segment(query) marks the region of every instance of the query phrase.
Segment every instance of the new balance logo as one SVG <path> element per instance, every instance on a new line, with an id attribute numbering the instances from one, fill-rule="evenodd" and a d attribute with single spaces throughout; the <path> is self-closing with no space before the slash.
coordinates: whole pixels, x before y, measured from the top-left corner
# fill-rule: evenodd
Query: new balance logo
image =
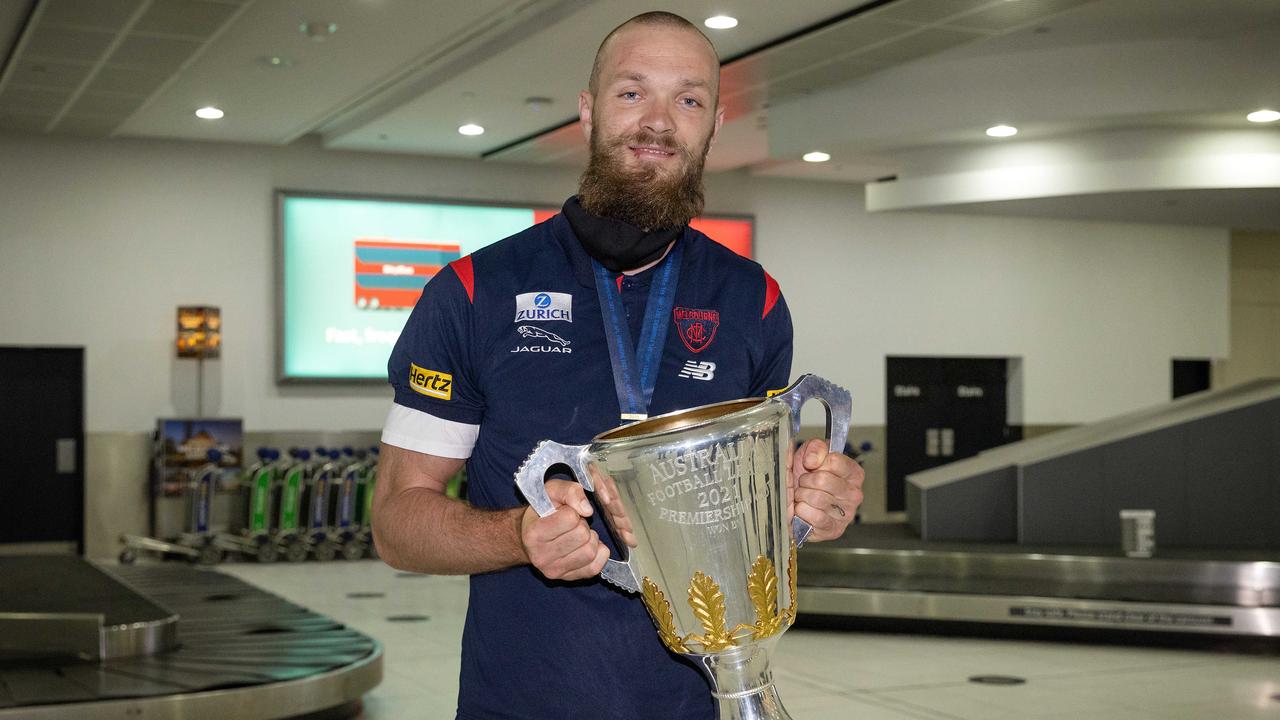
<path id="1" fill-rule="evenodd" d="M 708 381 L 713 379 L 716 367 L 714 362 L 705 361 L 701 362 L 690 360 L 686 361 L 681 371 L 679 372 L 678 377 L 699 380 Z"/>

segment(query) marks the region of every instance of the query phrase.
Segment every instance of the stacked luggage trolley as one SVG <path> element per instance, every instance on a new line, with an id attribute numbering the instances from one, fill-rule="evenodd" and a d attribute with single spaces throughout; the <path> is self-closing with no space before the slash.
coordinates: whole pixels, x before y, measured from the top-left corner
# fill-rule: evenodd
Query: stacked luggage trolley
<path id="1" fill-rule="evenodd" d="M 218 479 L 218 450 L 210 450 L 209 463 L 190 471 L 182 491 L 186 507 L 186 528 L 176 536 L 165 538 L 124 534 L 120 539 L 125 546 L 118 559 L 130 565 L 140 552 L 152 552 L 167 558 L 184 559 L 201 564 L 216 564 L 230 555 L 261 562 L 321 560 L 354 560 L 373 555 L 371 513 L 378 461 L 378 448 L 337 450 L 319 447 L 314 451 L 294 447 L 285 454 L 274 448 L 259 448 L 257 461 L 244 472 L 241 483 L 242 509 L 227 519 L 224 530 L 216 529 L 213 506 Z"/>

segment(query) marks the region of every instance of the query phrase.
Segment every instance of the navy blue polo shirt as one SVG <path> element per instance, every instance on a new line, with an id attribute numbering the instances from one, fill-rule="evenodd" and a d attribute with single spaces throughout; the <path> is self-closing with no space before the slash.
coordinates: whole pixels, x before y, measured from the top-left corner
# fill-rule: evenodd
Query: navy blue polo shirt
<path id="1" fill-rule="evenodd" d="M 563 214 L 452 263 L 428 283 L 392 353 L 388 370 L 395 403 L 382 439 L 390 444 L 449 457 L 467 457 L 468 501 L 478 508 L 506 509 L 525 504 L 514 483 L 514 471 L 542 439 L 578 445 L 620 424 L 618 404 L 591 263 Z M 715 710 L 706 680 L 691 662 L 664 649 L 640 599 L 596 578 L 574 582 L 549 581 L 529 565 L 470 577 L 470 597 L 463 638 L 458 719 L 561 720 L 566 717 L 635 720 L 715 718 Z M 792 352 L 792 320 L 776 283 L 761 267 L 689 228 L 680 236 L 682 266 L 649 415 L 758 395 L 788 385 Z M 634 338 L 639 335 L 653 270 L 617 279 Z M 612 550 L 612 541 L 597 510 L 590 523 Z"/>

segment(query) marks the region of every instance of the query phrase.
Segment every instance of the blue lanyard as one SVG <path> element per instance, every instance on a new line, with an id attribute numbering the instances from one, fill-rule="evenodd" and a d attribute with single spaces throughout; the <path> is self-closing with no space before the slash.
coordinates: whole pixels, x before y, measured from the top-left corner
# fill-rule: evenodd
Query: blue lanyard
<path id="1" fill-rule="evenodd" d="M 678 239 L 657 270 L 651 284 L 638 346 L 634 348 L 614 274 L 593 260 L 597 293 L 602 313 L 621 417 L 625 423 L 645 419 L 651 402 L 665 342 L 665 337 L 680 270 L 681 247 Z"/>

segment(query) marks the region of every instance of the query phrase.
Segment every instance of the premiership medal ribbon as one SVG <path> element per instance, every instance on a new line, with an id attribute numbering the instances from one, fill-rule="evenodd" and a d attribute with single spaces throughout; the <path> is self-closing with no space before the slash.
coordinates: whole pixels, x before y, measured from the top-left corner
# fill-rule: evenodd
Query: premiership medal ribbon
<path id="1" fill-rule="evenodd" d="M 638 345 L 634 348 L 615 275 L 593 259 L 596 288 L 602 315 L 622 421 L 629 422 L 647 419 L 665 342 L 667 319 L 671 312 L 680 271 L 681 245 L 678 239 L 656 271 L 651 283 Z"/>

